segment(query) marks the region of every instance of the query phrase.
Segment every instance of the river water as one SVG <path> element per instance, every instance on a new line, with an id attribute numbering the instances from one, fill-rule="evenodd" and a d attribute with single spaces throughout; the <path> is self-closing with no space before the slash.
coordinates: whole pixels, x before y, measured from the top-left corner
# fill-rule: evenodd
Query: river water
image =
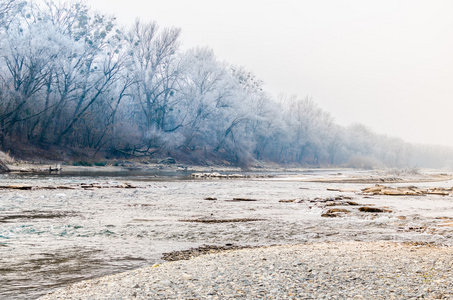
<path id="1" fill-rule="evenodd" d="M 187 173 L 151 174 L 117 173 L 92 176 L 88 174 L 64 174 L 60 176 L 34 176 L 0 175 L 0 186 L 13 185 L 32 185 L 36 187 L 69 186 L 75 189 L 44 189 L 22 190 L 0 189 L 0 299 L 33 299 L 71 283 L 159 263 L 162 253 L 204 245 L 263 245 L 352 240 L 363 241 L 387 240 L 405 242 L 424 242 L 453 245 L 453 227 L 445 226 L 453 215 L 453 198 L 449 196 L 399 197 L 379 196 L 367 197 L 355 192 L 328 191 L 327 188 L 360 190 L 373 184 L 318 183 L 301 181 L 286 177 L 250 179 L 190 179 Z M 320 199 L 340 197 L 349 197 L 358 204 L 385 207 L 393 212 L 379 214 L 361 213 L 354 207 L 342 217 L 332 218 L 320 217 L 328 208 Z M 242 219 L 248 222 L 199 223 L 186 221 L 207 219 L 229 220 Z M 300 179 L 329 175 L 329 171 L 312 171 L 301 175 Z M 414 184 L 418 186 L 453 186 L 453 181 Z M 110 188 L 80 188 L 89 184 L 99 184 Z M 116 188 L 126 182 L 137 188 Z M 253 199 L 258 201 L 227 201 L 235 198 Z M 279 202 L 292 199 L 306 199 L 301 202 Z M 218 200 L 205 200 L 208 196 Z"/>

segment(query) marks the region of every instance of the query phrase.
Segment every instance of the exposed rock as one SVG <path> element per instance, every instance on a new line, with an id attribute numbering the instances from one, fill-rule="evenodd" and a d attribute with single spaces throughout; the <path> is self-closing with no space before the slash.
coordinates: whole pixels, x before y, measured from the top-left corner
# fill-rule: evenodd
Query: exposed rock
<path id="1" fill-rule="evenodd" d="M 344 203 L 340 202 L 329 202 L 325 205 L 328 206 L 337 206 L 344 205 Z"/>
<path id="2" fill-rule="evenodd" d="M 445 196 L 449 195 L 453 193 L 453 188 L 441 188 L 437 187 L 425 189 L 419 188 L 414 186 L 400 187 L 396 188 L 380 185 L 375 186 L 362 189 L 362 193 L 368 195 L 378 195 L 401 196 L 411 196 L 434 195 L 438 195 Z"/>
<path id="3" fill-rule="evenodd" d="M 67 190 L 80 189 L 93 189 L 116 188 L 138 188 L 128 183 L 125 183 L 121 185 L 102 185 L 95 183 L 88 184 L 84 183 L 79 184 L 81 185 L 63 186 L 34 186 L 20 185 L 16 185 L 0 186 L 0 189 L 6 189 L 29 190 L 54 190 L 63 189 Z"/>
<path id="4" fill-rule="evenodd" d="M 197 172 L 196 173 L 192 173 L 190 176 L 193 178 L 202 178 L 209 179 L 207 178 L 224 179 L 230 179 L 251 178 L 270 178 L 275 177 L 275 175 L 263 174 L 244 175 L 242 174 L 221 174 L 217 172 L 213 172 L 209 173 L 205 172 L 206 173 Z"/>
<path id="5" fill-rule="evenodd" d="M 248 202 L 257 201 L 259 200 L 247 198 L 234 198 L 231 200 L 227 200 L 225 201 L 232 202 Z"/>
<path id="6" fill-rule="evenodd" d="M 4 212 L 0 217 L 0 223 L 6 223 L 10 221 L 11 220 L 22 219 L 26 220 L 35 219 L 47 219 L 60 218 L 65 217 L 74 213 L 70 212 L 62 211 L 57 212 L 49 211 L 23 211 L 19 213 L 14 213 Z"/>
<path id="7" fill-rule="evenodd" d="M 358 191 L 354 189 L 341 189 L 331 188 L 327 188 L 327 191 L 331 191 L 344 192 L 344 193 L 349 192 L 354 193 Z"/>
<path id="8" fill-rule="evenodd" d="M 219 173 L 215 172 L 211 173 L 192 173 L 191 176 L 193 178 L 228 178 L 228 176 L 227 175 L 223 175 Z"/>
<path id="9" fill-rule="evenodd" d="M 240 178 L 244 178 L 247 176 L 240 174 L 232 174 L 228 175 L 224 174 L 221 174 L 217 172 L 214 172 L 210 173 L 194 173 L 190 174 L 190 177 L 195 178 L 218 178 L 229 179 Z"/>
<path id="10" fill-rule="evenodd" d="M 320 198 L 308 199 L 299 199 L 301 200 L 293 199 L 285 199 L 279 200 L 279 202 L 286 203 L 298 203 L 309 202 L 319 204 L 322 206 L 348 206 L 352 205 L 357 206 L 360 204 L 348 200 L 353 198 L 344 196 L 339 196 L 337 197 Z M 344 201 L 346 199 L 349 201 Z"/>
<path id="11" fill-rule="evenodd" d="M 132 204 L 128 204 L 127 206 L 132 207 L 153 207 L 157 206 L 155 204 L 143 203 L 136 203 Z"/>
<path id="12" fill-rule="evenodd" d="M 397 188 L 389 187 L 377 184 L 376 186 L 363 189 L 362 190 L 363 194 L 376 195 L 402 196 L 419 196 L 424 195 L 429 191 L 424 189 L 420 189 L 414 186 L 402 187 Z"/>
<path id="13" fill-rule="evenodd" d="M 230 174 L 232 175 L 227 175 L 229 179 L 230 178 L 244 178 L 245 176 L 241 174 Z"/>
<path id="14" fill-rule="evenodd" d="M 132 185 L 129 183 L 125 183 L 121 185 L 112 185 L 114 186 L 108 185 L 100 185 L 96 183 L 86 184 L 82 183 L 80 187 L 84 189 L 92 189 L 111 188 L 132 188 L 130 189 L 137 188 L 137 187 Z"/>
<path id="15" fill-rule="evenodd" d="M 426 194 L 432 195 L 436 195 L 447 196 L 451 193 L 449 191 L 433 190 L 430 189 Z"/>
<path id="16" fill-rule="evenodd" d="M 287 200 L 285 199 L 281 199 L 283 200 L 279 200 L 279 202 L 284 203 L 293 203 L 297 201 L 297 199 L 291 199 Z"/>
<path id="17" fill-rule="evenodd" d="M 56 186 L 55 189 L 75 189 L 75 187 L 67 186 Z M 50 186 L 46 188 L 51 189 L 55 188 L 53 186 Z"/>
<path id="18" fill-rule="evenodd" d="M 346 209 L 334 208 L 333 209 L 329 209 L 326 213 L 328 214 L 335 213 L 349 213 L 350 211 Z"/>
<path id="19" fill-rule="evenodd" d="M 334 197 L 331 197 L 327 198 L 315 198 L 308 201 L 313 202 L 318 202 L 322 203 L 325 202 L 334 201 L 337 199 Z"/>
<path id="20" fill-rule="evenodd" d="M 206 200 L 211 200 L 209 201 L 217 200 L 217 198 L 215 197 L 207 197 L 203 199 Z"/>
<path id="21" fill-rule="evenodd" d="M 230 250 L 234 250 L 250 248 L 256 248 L 258 247 L 246 246 L 238 246 L 231 244 L 225 244 L 225 246 L 207 245 L 203 245 L 199 247 L 195 248 L 191 248 L 187 250 L 178 251 L 174 251 L 167 253 L 163 253 L 162 259 L 168 261 L 189 260 L 189 259 L 203 255 L 217 253 L 226 251 Z"/>
<path id="22" fill-rule="evenodd" d="M 265 219 L 249 218 L 239 218 L 235 219 L 183 219 L 178 221 L 185 222 L 189 222 L 208 223 L 228 223 L 245 222 L 264 221 L 265 221 Z"/>
<path id="23" fill-rule="evenodd" d="M 434 187 L 435 188 L 430 188 L 429 191 L 432 192 L 443 191 L 447 191 L 451 192 L 453 191 L 453 187 L 448 188 Z"/>
<path id="24" fill-rule="evenodd" d="M 391 210 L 380 208 L 364 206 L 359 208 L 359 211 L 365 212 L 376 213 L 381 213 L 388 212 L 388 213 L 392 212 Z"/>
<path id="25" fill-rule="evenodd" d="M 335 208 L 327 210 L 323 215 L 322 213 L 321 217 L 340 217 L 344 215 L 345 214 L 350 213 L 350 211 L 346 209 L 336 208 Z"/>
<path id="26" fill-rule="evenodd" d="M 322 217 L 339 217 L 339 215 L 334 213 L 325 213 L 320 216 Z"/>
<path id="27" fill-rule="evenodd" d="M 18 185 L 10 185 L 8 186 L 0 186 L 0 189 L 11 189 L 26 190 L 30 190 L 34 187 L 30 186 Z"/>

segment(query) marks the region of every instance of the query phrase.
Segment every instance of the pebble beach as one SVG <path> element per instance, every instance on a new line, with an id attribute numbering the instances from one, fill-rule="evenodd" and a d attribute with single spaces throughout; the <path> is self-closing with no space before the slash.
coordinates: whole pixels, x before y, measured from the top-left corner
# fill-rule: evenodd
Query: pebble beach
<path id="1" fill-rule="evenodd" d="M 92 280 L 77 283 L 40 298 L 44 300 L 68 299 L 261 299 L 453 299 L 453 291 L 452 269 L 453 263 L 453 248 L 436 246 L 389 242 L 323 242 L 294 245 L 244 249 L 200 256 L 189 260 L 169 262 Z"/>

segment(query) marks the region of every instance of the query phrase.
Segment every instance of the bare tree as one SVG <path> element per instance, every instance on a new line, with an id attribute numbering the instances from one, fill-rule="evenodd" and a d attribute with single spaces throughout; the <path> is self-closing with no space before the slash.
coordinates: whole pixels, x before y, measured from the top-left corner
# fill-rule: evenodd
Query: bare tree
<path id="1" fill-rule="evenodd" d="M 0 27 L 5 27 L 9 25 L 13 19 L 27 3 L 26 1 L 12 0 L 0 0 Z"/>
<path id="2" fill-rule="evenodd" d="M 180 74 L 180 68 L 176 54 L 179 44 L 178 40 L 180 35 L 180 30 L 172 28 L 171 29 L 165 28 L 160 30 L 156 23 L 153 22 L 145 24 L 137 20 L 128 36 L 129 49 L 132 62 L 130 71 L 134 79 L 134 99 L 140 107 L 144 116 L 146 128 L 150 128 L 154 127 L 160 130 L 172 130 L 173 128 L 167 126 L 167 115 L 176 100 L 175 94 L 178 90 L 178 82 Z"/>

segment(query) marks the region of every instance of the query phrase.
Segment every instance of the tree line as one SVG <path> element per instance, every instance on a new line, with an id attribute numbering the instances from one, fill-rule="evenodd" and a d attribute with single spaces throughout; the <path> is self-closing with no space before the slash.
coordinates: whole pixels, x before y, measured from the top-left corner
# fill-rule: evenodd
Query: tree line
<path id="1" fill-rule="evenodd" d="M 340 126 L 310 98 L 295 96 L 273 97 L 264 91 L 264 84 L 248 70 L 218 60 L 212 50 L 207 48 L 182 49 L 180 43 L 181 30 L 176 28 L 161 28 L 154 22 L 137 22 L 128 28 L 119 27 L 113 17 L 94 12 L 84 2 L 71 2 L 55 3 L 51 1 L 26 2 L 18 0 L 0 0 L 0 148 L 14 152 L 22 144 L 44 149 L 57 146 L 63 149 L 83 149 L 92 155 L 104 155 L 110 157 L 154 157 L 173 156 L 181 160 L 204 164 L 225 162 L 246 167 L 258 160 L 280 163 L 308 165 L 346 165 L 358 167 L 383 166 L 421 166 L 442 167 L 451 165 L 452 149 L 408 144 L 400 139 L 376 134 L 360 124 L 344 127 Z"/>

